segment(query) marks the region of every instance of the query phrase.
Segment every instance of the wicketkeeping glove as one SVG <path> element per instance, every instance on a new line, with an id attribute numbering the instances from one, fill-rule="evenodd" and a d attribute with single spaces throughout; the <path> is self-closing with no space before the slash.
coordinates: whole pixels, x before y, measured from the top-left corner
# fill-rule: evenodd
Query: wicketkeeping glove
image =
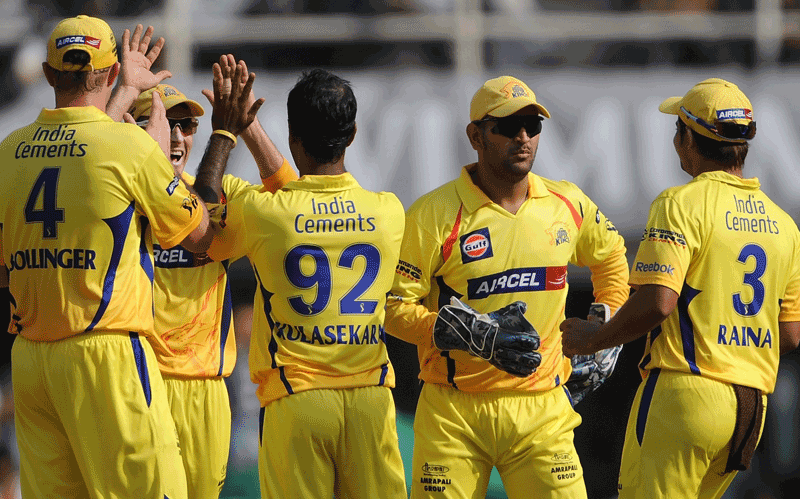
<path id="1" fill-rule="evenodd" d="M 518 377 L 526 377 L 532 374 L 541 363 L 541 355 L 537 351 L 540 345 L 540 338 L 534 327 L 524 316 L 527 307 L 524 302 L 518 301 L 488 314 L 481 314 L 453 296 L 450 305 L 446 305 L 441 308 L 433 329 L 434 344 L 441 350 L 462 350 L 489 362 L 499 369 Z"/>
<path id="2" fill-rule="evenodd" d="M 576 355 L 571 358 L 572 373 L 566 384 L 573 402 L 573 406 L 582 400 L 590 393 L 600 387 L 613 372 L 622 347 L 621 345 L 597 352 L 591 355 Z M 611 316 L 610 309 L 607 304 L 593 303 L 590 307 L 589 316 L 604 324 Z"/>

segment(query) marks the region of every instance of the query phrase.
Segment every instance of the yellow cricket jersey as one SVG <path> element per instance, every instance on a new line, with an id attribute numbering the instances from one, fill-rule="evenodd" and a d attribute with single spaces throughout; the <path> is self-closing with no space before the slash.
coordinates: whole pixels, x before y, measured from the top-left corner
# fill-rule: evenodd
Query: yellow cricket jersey
<path id="1" fill-rule="evenodd" d="M 236 362 L 236 353 L 231 294 L 227 276 L 228 260 L 217 262 L 210 259 L 205 253 L 194 254 L 179 245 L 165 250 L 155 241 L 153 245 L 155 270 L 154 292 L 155 306 L 155 335 L 150 338 L 162 373 L 173 376 L 190 378 L 224 376 L 229 376 Z M 230 175 L 224 175 L 222 179 L 222 189 L 227 200 L 234 199 L 248 190 L 261 190 L 261 186 L 256 186 Z M 194 185 L 194 178 L 184 172 L 183 179 L 190 185 Z"/>
<path id="2" fill-rule="evenodd" d="M 403 207 L 394 194 L 370 192 L 362 188 L 348 172 L 337 176 L 305 176 L 287 184 L 275 194 L 249 192 L 229 202 L 223 230 L 217 235 L 208 253 L 215 260 L 231 259 L 246 254 L 254 268 L 257 281 L 249 362 L 252 381 L 258 385 L 257 394 L 263 406 L 286 395 L 317 388 L 346 388 L 370 386 L 394 386 L 394 372 L 388 358 L 383 324 L 386 295 L 390 290 L 404 228 Z"/>
<path id="3" fill-rule="evenodd" d="M 701 174 L 685 185 L 667 189 L 652 203 L 647 224 L 632 268 L 630 282 L 635 285 L 656 284 L 666 286 L 680 295 L 676 310 L 660 325 L 650 333 L 640 368 L 645 369 L 662 368 L 705 376 L 721 381 L 753 387 L 770 394 L 774 389 L 780 353 L 779 322 L 800 321 L 800 234 L 793 219 L 761 192 L 758 179 L 744 179 L 718 171 Z"/>
<path id="4" fill-rule="evenodd" d="M 566 381 L 571 371 L 570 361 L 562 353 L 559 325 L 565 318 L 565 303 L 568 290 L 567 264 L 588 266 L 592 272 L 596 300 L 618 309 L 628 297 L 628 270 L 623 239 L 612 224 L 577 186 L 567 181 L 555 182 L 530 173 L 528 198 L 514 215 L 491 201 L 471 180 L 474 164 L 463 168 L 459 178 L 421 197 L 407 212 L 405 233 L 393 288 L 387 306 L 386 326 L 389 333 L 418 346 L 422 381 L 448 385 L 465 391 L 510 390 L 548 390 Z M 433 345 L 432 328 L 439 308 L 448 303 L 454 295 L 480 312 L 488 313 L 518 300 L 528 303 L 526 315 L 541 336 L 542 362 L 536 373 L 526 378 L 517 378 L 494 367 L 488 362 L 461 351 L 440 351 Z"/>
<path id="5" fill-rule="evenodd" d="M 36 122 L 10 134 L 0 146 L 0 160 L 5 172 L 0 192 L 0 223 L 2 227 L 2 247 L 0 261 L 8 267 L 13 310 L 11 329 L 34 341 L 53 341 L 89 331 L 109 331 L 153 333 L 153 264 L 148 226 L 165 247 L 172 247 L 182 241 L 202 220 L 200 203 L 174 175 L 171 165 L 155 141 L 137 126 L 115 122 L 95 107 L 43 109 Z"/>

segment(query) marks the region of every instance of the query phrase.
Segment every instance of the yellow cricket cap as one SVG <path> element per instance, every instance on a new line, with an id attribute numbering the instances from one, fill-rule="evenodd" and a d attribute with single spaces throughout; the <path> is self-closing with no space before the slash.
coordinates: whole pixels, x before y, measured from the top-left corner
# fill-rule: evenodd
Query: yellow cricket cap
<path id="1" fill-rule="evenodd" d="M 550 119 L 550 115 L 546 108 L 537 102 L 534 92 L 524 83 L 518 79 L 510 76 L 502 76 L 486 81 L 483 85 L 473 96 L 470 107 L 470 121 L 479 120 L 487 116 L 500 117 L 509 116 L 530 105 L 534 106 L 539 114 Z"/>
<path id="2" fill-rule="evenodd" d="M 716 122 L 731 122 L 746 126 L 753 122 L 753 114 L 751 102 L 735 84 L 719 78 L 711 78 L 698 83 L 693 87 L 682 97 L 671 97 L 662 102 L 659 106 L 660 111 L 667 114 L 678 115 L 685 124 L 698 133 L 706 137 L 719 141 L 743 143 L 749 140 L 745 137 L 739 138 L 725 137 L 717 133 Z"/>
<path id="3" fill-rule="evenodd" d="M 113 65 L 118 61 L 116 40 L 110 27 L 104 20 L 83 15 L 75 17 L 64 19 L 56 25 L 48 41 L 47 58 L 47 63 L 53 68 L 60 71 L 90 71 L 104 69 Z M 82 67 L 62 61 L 64 54 L 70 50 L 81 50 L 89 54 L 90 60 L 88 64 Z"/>
<path id="4" fill-rule="evenodd" d="M 190 99 L 184 94 L 174 87 L 166 84 L 160 84 L 153 88 L 141 93 L 134 103 L 132 109 L 131 113 L 134 119 L 138 119 L 142 116 L 149 116 L 152 100 L 152 94 L 154 91 L 158 92 L 164 104 L 166 111 L 179 104 L 185 103 L 189 108 L 193 116 L 198 117 L 204 115 L 204 108 L 197 102 Z"/>

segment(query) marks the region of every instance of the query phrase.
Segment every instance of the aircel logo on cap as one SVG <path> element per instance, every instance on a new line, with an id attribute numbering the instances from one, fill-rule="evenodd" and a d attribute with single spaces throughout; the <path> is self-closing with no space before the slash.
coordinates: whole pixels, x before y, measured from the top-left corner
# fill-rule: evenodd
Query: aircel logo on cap
<path id="1" fill-rule="evenodd" d="M 84 44 L 89 45 L 97 49 L 99 49 L 101 41 L 100 39 L 94 37 L 82 35 L 72 35 L 59 38 L 55 40 L 56 49 L 59 49 L 67 45 Z"/>
<path id="2" fill-rule="evenodd" d="M 174 88 L 167 86 L 166 85 L 163 89 L 163 94 L 166 98 L 167 97 L 174 95 L 178 95 L 178 93 Z"/>
<path id="3" fill-rule="evenodd" d="M 747 119 L 752 120 L 752 110 L 743 108 L 738 108 L 732 109 L 719 110 L 716 112 L 717 120 L 724 120 Z"/>

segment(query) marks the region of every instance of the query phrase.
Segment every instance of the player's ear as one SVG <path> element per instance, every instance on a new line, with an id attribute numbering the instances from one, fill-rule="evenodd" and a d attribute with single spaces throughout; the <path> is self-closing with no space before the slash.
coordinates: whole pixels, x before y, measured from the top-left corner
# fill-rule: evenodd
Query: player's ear
<path id="1" fill-rule="evenodd" d="M 108 77 L 107 82 L 107 86 L 113 86 L 116 79 L 119 74 L 120 68 L 120 64 L 121 63 L 117 62 L 111 66 Z"/>
<path id="2" fill-rule="evenodd" d="M 352 143 L 355 137 L 357 130 L 357 126 L 358 125 L 354 124 L 354 128 L 352 133 L 347 143 L 347 147 L 349 147 Z"/>
<path id="3" fill-rule="evenodd" d="M 43 72 L 47 81 L 50 86 L 55 87 L 55 76 L 53 68 L 46 62 L 42 63 Z"/>
<path id="4" fill-rule="evenodd" d="M 474 150 L 478 151 L 483 149 L 483 144 L 484 136 L 483 132 L 480 127 L 475 124 L 471 122 L 467 125 L 466 132 L 468 137 L 471 145 Z"/>

